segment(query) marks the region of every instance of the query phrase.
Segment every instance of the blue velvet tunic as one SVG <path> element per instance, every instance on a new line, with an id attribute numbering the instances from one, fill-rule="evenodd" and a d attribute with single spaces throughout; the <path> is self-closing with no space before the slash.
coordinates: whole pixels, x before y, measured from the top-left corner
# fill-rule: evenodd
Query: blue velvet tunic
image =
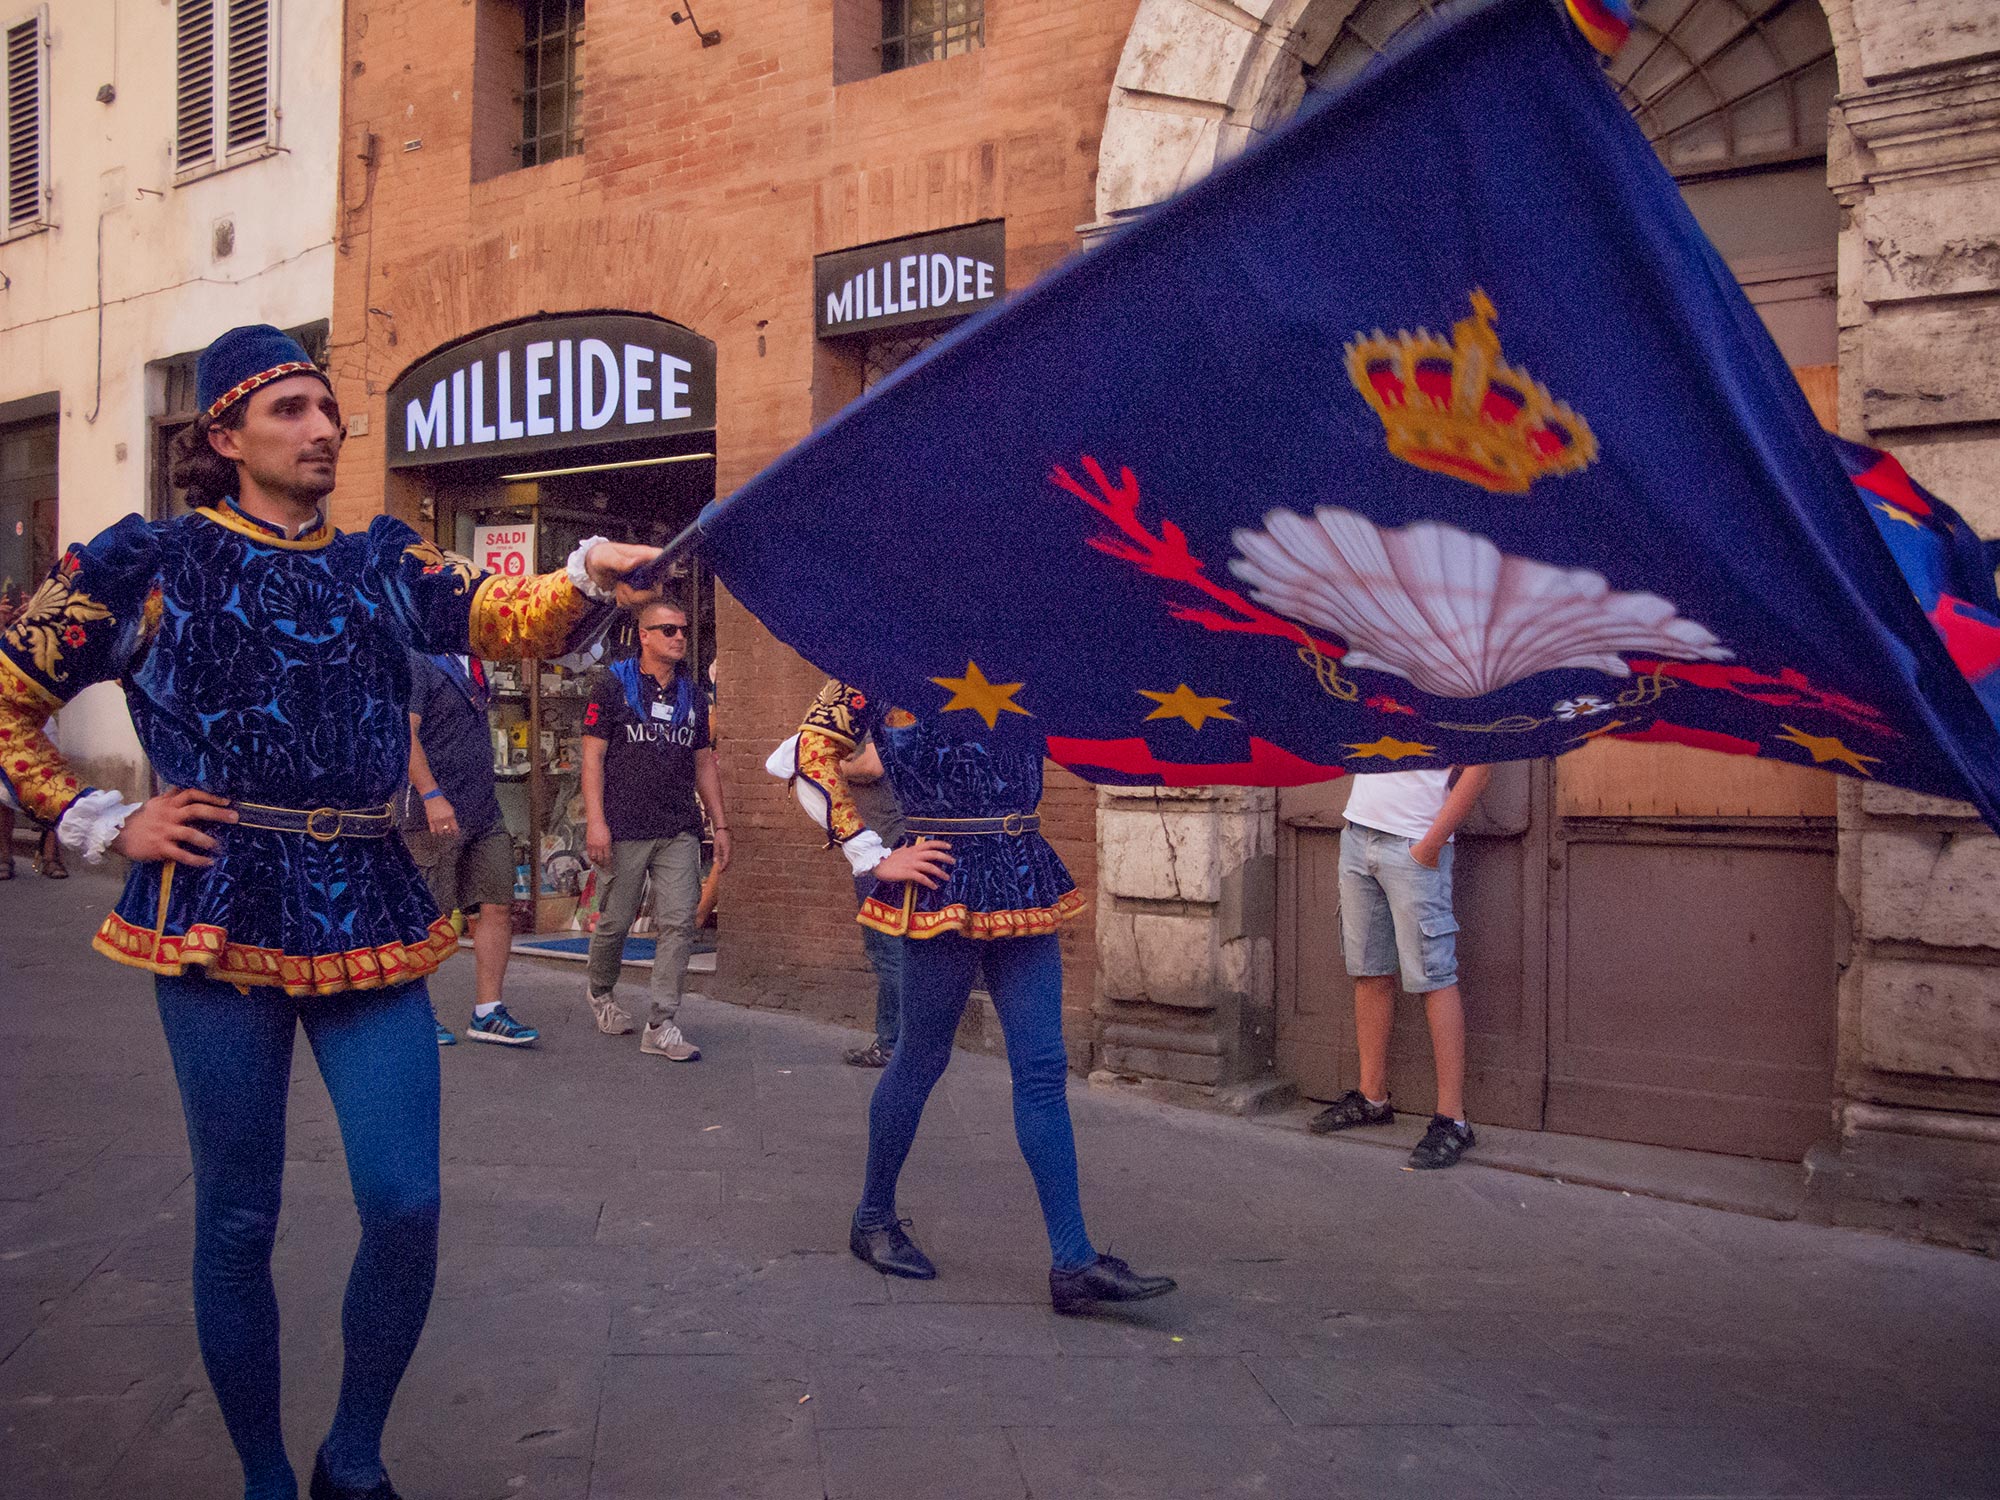
<path id="1" fill-rule="evenodd" d="M 488 655 L 535 632 L 553 655 L 603 617 L 559 575 L 489 588 L 495 581 L 386 516 L 358 535 L 323 527 L 298 542 L 231 507 L 150 523 L 132 515 L 68 554 L 0 644 L 4 663 L 59 701 L 100 680 L 120 680 L 143 748 L 166 788 L 198 788 L 237 801 L 293 809 L 382 810 L 408 774 L 408 652 L 466 652 L 484 620 Z M 431 971 L 456 944 L 399 836 L 321 840 L 299 833 L 206 823 L 221 844 L 209 868 L 138 863 L 95 945 L 114 959 L 164 974 L 202 965 L 215 977 L 310 994 L 399 983 Z"/>
<path id="2" fill-rule="evenodd" d="M 1043 792 L 1043 761 L 1037 755 L 951 734 L 936 722 L 898 710 L 882 712 L 852 688 L 830 682 L 801 730 L 797 769 L 829 793 L 830 833 L 842 843 L 861 827 L 837 761 L 872 736 L 905 819 L 976 819 L 1036 812 Z M 885 932 L 919 938 L 950 930 L 985 939 L 1045 934 L 1083 910 L 1087 903 L 1055 851 L 1039 832 L 942 835 L 957 863 L 935 890 L 912 883 L 876 881 L 858 920 Z M 901 844 L 914 843 L 917 835 L 905 834 Z"/>

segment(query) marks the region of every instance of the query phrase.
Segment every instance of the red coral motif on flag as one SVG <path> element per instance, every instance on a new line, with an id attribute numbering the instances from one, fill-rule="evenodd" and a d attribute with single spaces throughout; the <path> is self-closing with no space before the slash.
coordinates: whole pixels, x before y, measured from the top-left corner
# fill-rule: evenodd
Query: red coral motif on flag
<path id="1" fill-rule="evenodd" d="M 1046 744 L 1049 758 L 1066 767 L 1088 766 L 1136 776 L 1158 776 L 1166 788 L 1219 784 L 1285 787 L 1308 785 L 1335 779 L 1346 774 L 1342 767 L 1315 764 L 1254 735 L 1249 741 L 1249 759 L 1231 764 L 1195 764 L 1161 761 L 1143 738 L 1103 740 L 1050 736 Z"/>
<path id="2" fill-rule="evenodd" d="M 1060 464 L 1051 471 L 1051 481 L 1088 505 L 1117 528 L 1122 537 L 1101 536 L 1090 539 L 1090 547 L 1138 567 L 1146 575 L 1186 585 L 1227 608 L 1228 614 L 1178 603 L 1168 606 L 1173 618 L 1215 631 L 1275 636 L 1314 650 L 1330 660 L 1344 657 L 1346 647 L 1315 637 L 1297 624 L 1252 604 L 1245 596 L 1204 576 L 1205 564 L 1191 553 L 1184 532 L 1170 519 L 1162 517 L 1157 535 L 1148 530 L 1138 515 L 1140 500 L 1138 481 L 1130 468 L 1121 468 L 1119 481 L 1114 484 L 1094 457 L 1084 455 L 1080 462 L 1099 492 L 1094 496 Z"/>
<path id="3" fill-rule="evenodd" d="M 1832 690 L 1815 687 L 1805 675 L 1789 667 L 1780 669 L 1776 676 L 1745 666 L 1700 662 L 1653 661 L 1630 658 L 1628 663 L 1637 674 L 1655 673 L 1699 687 L 1729 692 L 1742 698 L 1774 706 L 1815 708 L 1836 715 L 1881 734 L 1896 735 L 1896 731 L 1883 721 L 1880 712 L 1872 706 Z"/>
<path id="4" fill-rule="evenodd" d="M 1656 720 L 1644 729 L 1609 736 L 1618 740 L 1639 743 L 1676 745 L 1728 754 L 1758 756 L 1761 748 L 1758 742 L 1723 733 L 1684 726 L 1661 720 Z"/>
<path id="5" fill-rule="evenodd" d="M 2000 666 L 2000 627 L 1967 611 L 1972 607 L 1950 594 L 1941 594 L 1936 608 L 1927 614 L 1955 664 L 1969 681 L 1979 681 Z"/>
<path id="6" fill-rule="evenodd" d="M 1377 694 L 1364 699 L 1364 706 L 1386 713 L 1397 713 L 1416 716 L 1416 710 L 1389 696 Z"/>

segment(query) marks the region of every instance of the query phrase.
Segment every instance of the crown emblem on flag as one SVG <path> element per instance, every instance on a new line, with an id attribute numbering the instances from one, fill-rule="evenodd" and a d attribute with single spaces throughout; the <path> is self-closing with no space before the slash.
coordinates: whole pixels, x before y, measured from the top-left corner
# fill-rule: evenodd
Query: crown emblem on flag
<path id="1" fill-rule="evenodd" d="M 1482 289 L 1471 293 L 1472 317 L 1457 322 L 1450 342 L 1424 328 L 1390 337 L 1379 330 L 1346 346 L 1348 376 L 1384 425 L 1390 452 L 1407 463 L 1500 493 L 1525 493 L 1538 478 L 1582 470 L 1595 460 L 1598 444 L 1587 422 L 1524 371 L 1505 362 L 1494 328 L 1495 307 Z"/>

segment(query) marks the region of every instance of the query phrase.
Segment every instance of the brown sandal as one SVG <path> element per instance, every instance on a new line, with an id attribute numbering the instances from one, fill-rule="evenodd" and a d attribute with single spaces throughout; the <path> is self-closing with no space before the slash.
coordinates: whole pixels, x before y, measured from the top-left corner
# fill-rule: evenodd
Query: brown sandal
<path id="1" fill-rule="evenodd" d="M 45 856 L 39 848 L 34 858 L 34 867 L 37 874 L 43 878 L 53 880 L 60 880 L 68 878 L 69 873 L 62 859 L 60 845 L 55 845 Z"/>

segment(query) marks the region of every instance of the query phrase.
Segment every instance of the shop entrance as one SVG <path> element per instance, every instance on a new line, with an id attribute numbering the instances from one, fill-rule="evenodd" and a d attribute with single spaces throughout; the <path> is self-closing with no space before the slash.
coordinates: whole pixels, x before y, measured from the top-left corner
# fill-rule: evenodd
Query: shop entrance
<path id="1" fill-rule="evenodd" d="M 484 333 L 434 353 L 392 386 L 388 406 L 392 495 L 429 519 L 435 541 L 493 571 L 518 575 L 557 569 L 586 536 L 660 546 L 682 531 L 715 494 L 713 345 L 676 324 L 621 312 L 538 318 Z M 638 649 L 633 623 L 624 617 L 591 654 L 539 661 L 485 663 L 494 765 L 502 814 L 515 851 L 515 929 L 523 933 L 560 934 L 586 931 L 595 895 L 581 797 L 581 725 L 596 669 Z M 696 560 L 681 567 L 669 590 L 690 616 L 688 668 L 708 692 L 715 653 L 712 579 Z"/>

